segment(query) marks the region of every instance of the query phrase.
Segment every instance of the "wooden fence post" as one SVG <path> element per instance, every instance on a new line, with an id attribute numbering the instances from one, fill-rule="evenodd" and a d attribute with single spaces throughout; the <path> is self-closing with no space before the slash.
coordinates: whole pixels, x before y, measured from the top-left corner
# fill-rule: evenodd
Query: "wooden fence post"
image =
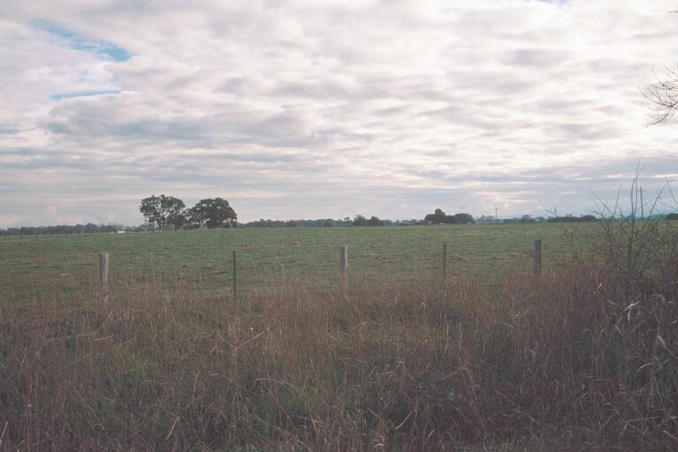
<path id="1" fill-rule="evenodd" d="M 233 299 L 237 298 L 237 278 L 236 267 L 237 269 L 236 262 L 236 251 L 232 251 L 232 285 Z"/>
<path id="2" fill-rule="evenodd" d="M 442 256 L 443 262 L 443 281 L 446 281 L 447 275 L 447 250 L 448 244 L 444 242 L 443 247 L 443 258 Z"/>
<path id="3" fill-rule="evenodd" d="M 535 240 L 534 263 L 534 274 L 538 276 L 542 271 L 542 240 L 540 239 Z"/>
<path id="4" fill-rule="evenodd" d="M 110 299 L 110 287 L 109 264 L 109 252 L 103 252 L 99 254 L 99 273 L 101 294 L 101 298 L 104 303 L 108 303 Z"/>
<path id="5" fill-rule="evenodd" d="M 339 266 L 339 270 L 340 282 L 344 291 L 348 290 L 348 246 L 341 246 L 340 249 Z"/>

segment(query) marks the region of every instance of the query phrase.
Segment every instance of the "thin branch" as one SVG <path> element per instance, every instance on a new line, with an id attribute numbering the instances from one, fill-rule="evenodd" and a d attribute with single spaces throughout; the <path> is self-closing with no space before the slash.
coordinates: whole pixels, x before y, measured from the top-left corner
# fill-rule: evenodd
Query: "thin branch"
<path id="1" fill-rule="evenodd" d="M 656 82 L 652 84 L 643 91 L 644 97 L 652 103 L 651 109 L 657 113 L 648 125 L 654 125 L 667 122 L 673 117 L 678 110 L 678 70 L 667 67 L 663 78 L 659 78 L 655 73 Z"/>

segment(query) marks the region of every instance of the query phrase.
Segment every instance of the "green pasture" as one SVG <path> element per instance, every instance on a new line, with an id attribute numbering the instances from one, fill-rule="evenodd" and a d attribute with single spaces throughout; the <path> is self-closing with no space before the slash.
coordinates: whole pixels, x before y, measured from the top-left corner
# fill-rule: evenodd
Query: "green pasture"
<path id="1" fill-rule="evenodd" d="M 570 253 L 566 232 L 575 229 L 591 231 L 596 225 L 530 224 L 486 225 L 326 228 L 262 228 L 114 234 L 13 236 L 0 238 L 0 298 L 21 304 L 24 300 L 57 295 L 65 298 L 76 293 L 95 297 L 98 277 L 98 252 L 110 252 L 112 288 L 139 288 L 177 283 L 194 288 L 196 292 L 229 293 L 232 282 L 232 251 L 237 252 L 237 276 L 239 289 L 249 290 L 284 283 L 337 285 L 339 246 L 349 246 L 349 273 L 351 278 L 374 278 L 398 280 L 442 274 L 442 251 L 444 242 L 448 244 L 448 275 L 462 274 L 475 276 L 491 281 L 512 272 L 530 272 L 535 239 L 542 239 L 545 269 L 558 265 Z"/>

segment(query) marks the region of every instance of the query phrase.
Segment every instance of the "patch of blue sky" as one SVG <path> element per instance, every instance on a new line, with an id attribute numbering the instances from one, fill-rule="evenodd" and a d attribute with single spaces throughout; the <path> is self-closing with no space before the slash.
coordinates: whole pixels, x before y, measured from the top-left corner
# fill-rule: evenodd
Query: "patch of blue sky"
<path id="1" fill-rule="evenodd" d="M 59 93 L 53 94 L 49 96 L 49 100 L 59 100 L 68 98 L 79 97 L 89 97 L 103 95 L 118 94 L 122 91 L 118 89 L 116 90 L 94 90 L 78 91 Z"/>
<path id="2" fill-rule="evenodd" d="M 67 42 L 70 47 L 77 50 L 92 52 L 119 62 L 128 60 L 131 56 L 127 50 L 108 42 L 100 40 L 93 40 L 81 35 L 73 30 L 61 27 L 44 20 L 35 20 L 31 22 L 34 27 L 38 29 L 49 33 L 62 39 Z"/>

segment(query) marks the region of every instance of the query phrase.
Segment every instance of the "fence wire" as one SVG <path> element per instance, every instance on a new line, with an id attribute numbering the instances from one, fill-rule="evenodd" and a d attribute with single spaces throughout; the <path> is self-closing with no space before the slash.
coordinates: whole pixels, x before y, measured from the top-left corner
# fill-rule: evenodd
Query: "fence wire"
<path id="1" fill-rule="evenodd" d="M 465 276 L 495 282 L 515 273 L 527 274 L 533 271 L 535 239 L 543 239 L 543 266 L 545 271 L 555 268 L 572 255 L 571 236 L 563 226 L 546 224 L 445 227 L 313 228 L 284 228 L 205 231 L 182 231 L 159 233 L 95 234 L 59 236 L 0 237 L 0 298 L 16 303 L 42 296 L 96 296 L 98 283 L 98 253 L 109 252 L 112 292 L 137 288 L 180 285 L 199 294 L 230 294 L 233 282 L 232 255 L 236 252 L 238 289 L 242 291 L 291 284 L 337 286 L 339 277 L 339 248 L 348 245 L 349 281 L 369 279 L 395 281 L 442 276 L 445 266 L 447 277 Z M 447 244 L 446 264 L 443 264 L 443 245 Z"/>

